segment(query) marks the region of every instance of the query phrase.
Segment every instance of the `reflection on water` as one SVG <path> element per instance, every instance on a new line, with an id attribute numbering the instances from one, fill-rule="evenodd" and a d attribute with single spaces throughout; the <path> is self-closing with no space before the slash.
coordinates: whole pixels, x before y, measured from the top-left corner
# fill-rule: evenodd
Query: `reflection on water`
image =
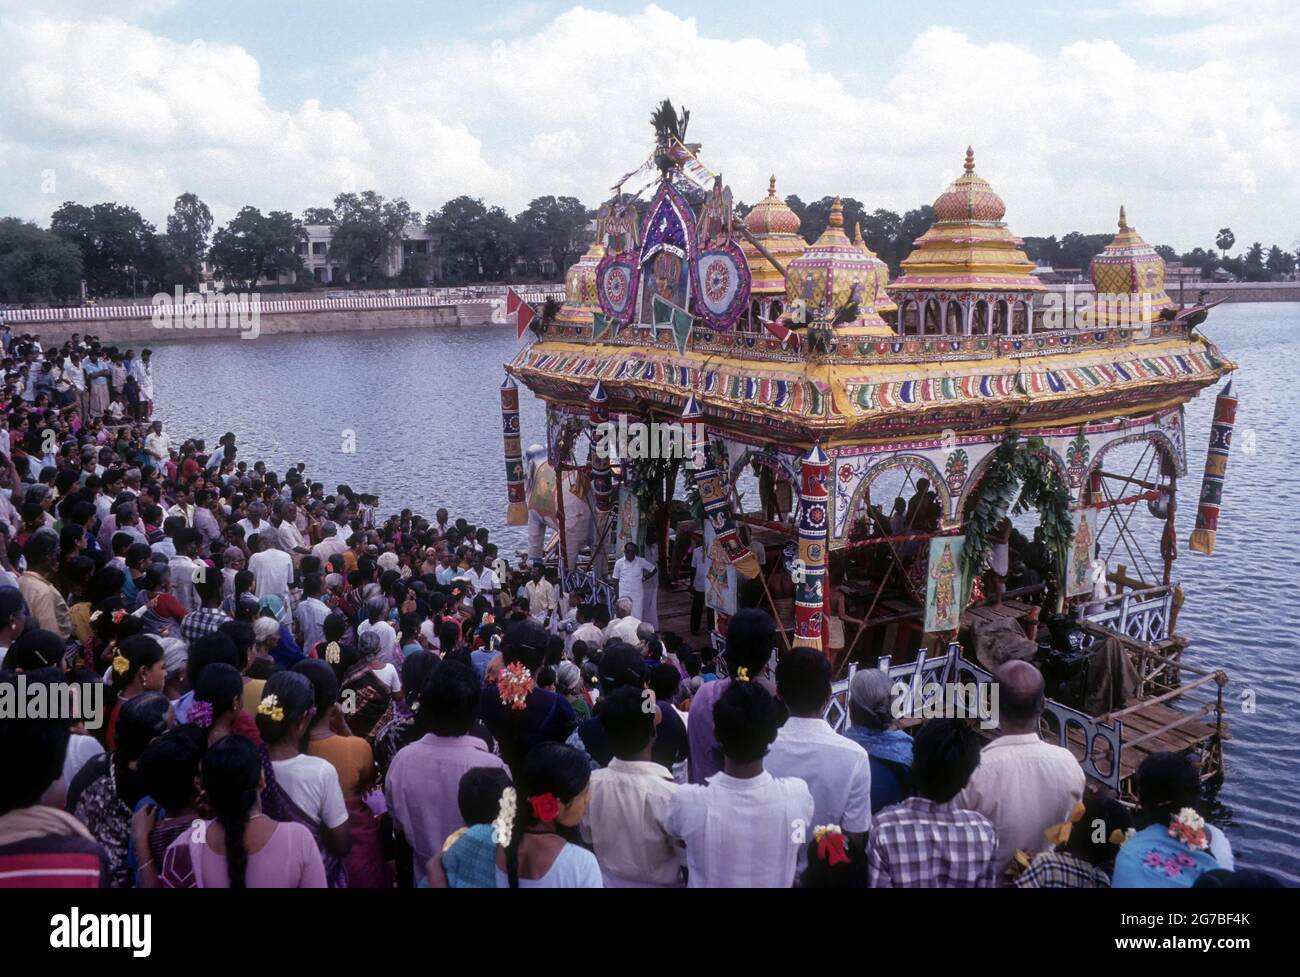
<path id="1" fill-rule="evenodd" d="M 501 366 L 519 347 L 511 327 L 491 327 L 472 331 L 262 337 L 255 341 L 200 341 L 161 346 L 156 349 L 158 406 L 174 437 L 201 436 L 211 442 L 227 429 L 238 433 L 241 457 L 266 460 L 275 471 L 300 461 L 332 488 L 339 483 L 379 493 L 383 512 L 409 507 L 430 516 L 438 506 L 493 529 L 493 537 L 509 550 L 524 546 L 525 531 L 502 525 L 505 501 L 498 387 L 504 375 Z M 1300 305 L 1221 305 L 1208 319 L 1208 332 L 1241 367 L 1233 381 L 1240 400 L 1215 555 L 1191 553 L 1186 544 L 1194 520 L 1214 395 L 1208 391 L 1187 407 L 1189 475 L 1182 481 L 1178 562 L 1174 573 L 1188 594 L 1178 630 L 1193 640 L 1185 659 L 1194 666 L 1227 668 L 1232 741 L 1226 745 L 1227 781 L 1217 797 L 1216 819 L 1227 831 L 1241 860 L 1300 882 L 1297 799 L 1300 795 L 1300 680 L 1294 671 L 1300 619 L 1296 608 L 1300 542 L 1293 523 L 1300 506 L 1300 397 L 1290 369 L 1300 358 Z M 524 390 L 520 403 L 523 445 L 545 440 L 542 406 Z M 1132 524 L 1157 565 L 1159 527 L 1139 505 Z"/>

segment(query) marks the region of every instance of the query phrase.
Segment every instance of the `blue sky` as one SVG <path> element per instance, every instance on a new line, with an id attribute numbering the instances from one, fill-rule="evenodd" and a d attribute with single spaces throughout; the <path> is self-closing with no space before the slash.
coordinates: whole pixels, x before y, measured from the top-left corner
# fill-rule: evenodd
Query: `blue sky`
<path id="1" fill-rule="evenodd" d="M 160 222 L 177 193 L 193 189 L 225 220 L 244 204 L 299 211 L 345 190 L 372 187 L 428 211 L 462 191 L 520 210 L 538 193 L 572 193 L 592 205 L 648 151 L 650 107 L 665 94 L 692 108 L 692 134 L 741 199 L 755 200 L 775 171 L 780 191 L 810 198 L 838 192 L 898 210 L 932 200 L 958 172 L 966 144 L 975 144 L 978 170 L 1007 200 L 1009 224 L 1022 235 L 1111 228 L 1120 203 L 1149 241 L 1208 245 L 1218 227 L 1230 223 L 1239 237 L 1292 246 L 1300 234 L 1300 26 L 1283 0 L 1229 7 L 1214 0 L 1127 0 L 1055 10 L 1053 4 L 932 2 L 924 4 L 613 2 L 342 3 L 53 0 L 39 5 L 0 0 L 0 210 L 43 222 L 62 199 L 124 201 Z"/>

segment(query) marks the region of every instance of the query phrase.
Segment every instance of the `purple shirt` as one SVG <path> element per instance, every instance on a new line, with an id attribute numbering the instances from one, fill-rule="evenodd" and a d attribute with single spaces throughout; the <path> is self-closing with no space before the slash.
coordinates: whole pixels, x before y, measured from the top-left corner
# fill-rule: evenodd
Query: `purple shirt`
<path id="1" fill-rule="evenodd" d="M 706 780 L 722 769 L 722 757 L 714 732 L 713 707 L 731 682 L 730 678 L 702 684 L 691 701 L 687 729 L 689 744 L 689 782 L 693 784 L 704 784 Z"/>
<path id="2" fill-rule="evenodd" d="M 392 762 L 385 783 L 385 793 L 389 810 L 414 852 L 414 880 L 417 885 L 425 876 L 425 866 L 432 857 L 440 852 L 448 836 L 463 825 L 457 798 L 460 779 L 467 770 L 484 767 L 505 769 L 501 759 L 489 752 L 483 740 L 471 735 L 447 737 L 429 734 L 399 750 Z"/>

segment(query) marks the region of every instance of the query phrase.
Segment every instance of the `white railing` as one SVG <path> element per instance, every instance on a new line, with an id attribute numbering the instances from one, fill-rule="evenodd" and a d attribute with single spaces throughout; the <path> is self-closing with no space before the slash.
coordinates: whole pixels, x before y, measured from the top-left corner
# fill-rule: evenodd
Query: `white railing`
<path id="1" fill-rule="evenodd" d="M 1090 606 L 1083 619 L 1138 641 L 1155 643 L 1170 637 L 1170 622 L 1172 618 L 1173 591 L 1171 587 L 1161 586 L 1147 589 L 1125 591 Z M 1090 646 L 1097 636 L 1085 633 L 1085 647 Z"/>
<path id="2" fill-rule="evenodd" d="M 952 681 L 960 656 L 960 645 L 954 642 L 949 645 L 946 653 L 930 658 L 924 650 L 919 651 L 915 662 L 892 665 L 890 656 L 879 657 L 877 664 L 879 669 L 888 673 L 894 684 L 906 684 L 907 690 L 901 701 L 895 704 L 903 715 L 913 714 L 925 687 L 934 683 L 945 684 Z M 846 677 L 832 684 L 832 694 L 823 716 L 836 732 L 843 733 L 850 725 L 848 708 L 851 683 L 858 666 L 851 662 Z"/>

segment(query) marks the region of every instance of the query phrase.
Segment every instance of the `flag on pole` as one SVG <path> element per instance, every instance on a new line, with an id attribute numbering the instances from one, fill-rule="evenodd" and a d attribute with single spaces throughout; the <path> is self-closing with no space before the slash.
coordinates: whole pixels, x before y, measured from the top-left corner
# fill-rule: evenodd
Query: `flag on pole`
<path id="1" fill-rule="evenodd" d="M 521 338 L 525 331 L 537 316 L 536 310 L 515 292 L 513 288 L 508 287 L 506 301 L 506 316 L 515 318 L 517 326 L 517 337 Z"/>

